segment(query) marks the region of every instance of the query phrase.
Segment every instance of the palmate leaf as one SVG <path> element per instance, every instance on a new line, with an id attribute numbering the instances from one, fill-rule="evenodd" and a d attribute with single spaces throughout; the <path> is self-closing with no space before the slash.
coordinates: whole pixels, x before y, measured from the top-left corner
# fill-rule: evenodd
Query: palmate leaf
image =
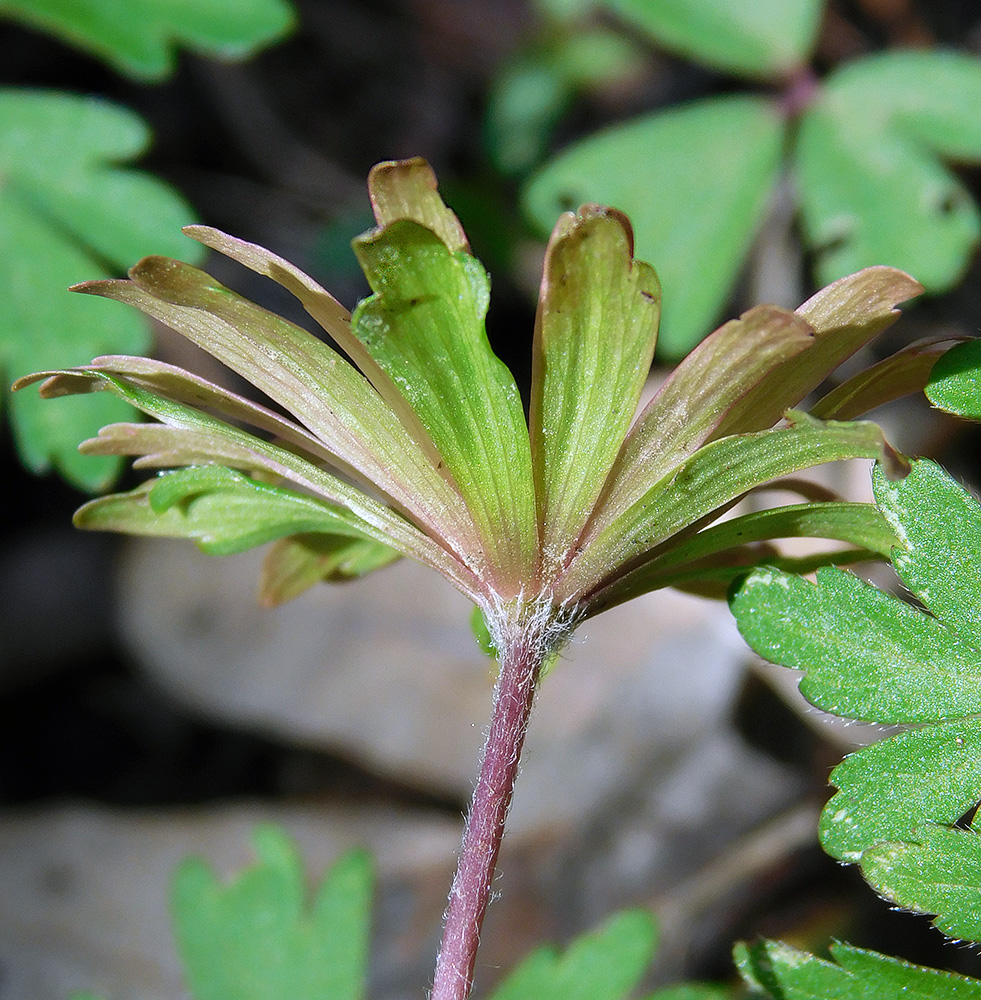
<path id="1" fill-rule="evenodd" d="M 357 517 L 364 534 L 441 572 L 467 594 L 476 587 L 472 574 L 442 546 L 387 506 L 298 453 L 263 440 L 192 407 L 159 396 L 140 387 L 139 380 L 105 373 L 97 368 L 84 368 L 54 373 L 39 373 L 20 381 L 17 387 L 50 375 L 45 385 L 56 394 L 73 391 L 87 392 L 99 387 L 113 393 L 161 422 L 157 424 L 114 424 L 102 429 L 97 437 L 84 442 L 80 449 L 86 453 L 140 456 L 134 464 L 146 467 L 213 464 L 229 466 L 250 472 L 260 470 L 270 476 L 283 478 L 325 500 L 348 510 Z M 105 522 L 101 530 L 117 530 L 111 523 Z M 189 383 L 195 391 L 201 387 L 198 379 Z"/>
<path id="2" fill-rule="evenodd" d="M 876 502 L 898 538 L 892 559 L 898 575 L 927 611 L 916 609 L 837 569 L 821 570 L 816 585 L 774 570 L 755 570 L 733 595 L 731 605 L 743 636 L 757 652 L 775 662 L 807 670 L 800 689 L 819 708 L 868 721 L 918 723 L 922 725 L 854 753 L 834 770 L 831 781 L 839 789 L 824 809 L 820 830 L 823 847 L 840 860 L 859 862 L 866 878 L 886 897 L 904 907 L 937 914 L 937 925 L 961 936 L 978 929 L 977 918 L 964 907 L 973 883 L 975 902 L 981 889 L 974 875 L 981 867 L 979 840 L 972 832 L 962 837 L 943 834 L 981 799 L 981 646 L 981 570 L 975 557 L 981 543 L 981 505 L 932 462 L 920 459 L 901 483 L 875 477 Z"/>
<path id="3" fill-rule="evenodd" d="M 130 0 L 111 2 L 104 0 L 0 0 L 0 14 L 57 34 L 62 39 L 104 59 L 118 70 L 139 80 L 159 80 L 174 69 L 174 49 L 178 44 L 225 59 L 242 58 L 286 33 L 293 26 L 294 14 L 288 0 L 199 0 L 192 4 L 171 0 Z"/>
<path id="4" fill-rule="evenodd" d="M 892 324 L 900 314 L 896 306 L 923 290 L 910 276 L 891 268 L 875 267 L 843 279 L 816 294 L 793 313 L 775 306 L 758 306 L 724 325 L 704 340 L 670 375 L 633 426 L 614 467 L 592 530 L 599 532 L 626 511 L 673 468 L 705 444 L 721 437 L 767 429 L 823 382 L 848 357 Z M 899 364 L 895 382 L 916 380 L 905 374 L 907 365 Z M 881 397 L 898 387 L 890 381 L 880 393 Z"/>
<path id="5" fill-rule="evenodd" d="M 195 1000 L 294 1000 L 311 996 L 326 1000 L 360 1000 L 364 997 L 373 875 L 371 861 L 363 851 L 352 851 L 336 861 L 311 902 L 307 902 L 301 861 L 295 844 L 277 827 L 259 827 L 253 835 L 257 862 L 223 886 L 205 863 L 196 859 L 185 860 L 175 875 L 170 899 L 175 935 L 187 984 Z"/>
<path id="6" fill-rule="evenodd" d="M 0 336 L 0 375 L 8 382 L 33 370 L 85 363 L 93 356 L 113 352 L 139 352 L 149 345 L 148 329 L 140 318 L 109 307 L 86 308 L 83 301 L 66 293 L 67 286 L 113 266 L 121 271 L 137 257 L 154 252 L 197 259 L 199 250 L 175 238 L 178 226 L 193 214 L 184 201 L 160 180 L 122 166 L 145 151 L 151 135 L 142 120 L 126 109 L 91 98 L 33 91 L 4 90 L 0 92 Z M 119 459 L 81 460 L 74 448 L 80 436 L 94 434 L 101 425 L 127 416 L 128 408 L 108 394 L 46 407 L 33 393 L 24 393 L 10 398 L 12 428 L 23 462 L 36 473 L 55 468 L 74 484 L 91 491 L 103 488 L 115 477 Z"/>
<path id="7" fill-rule="evenodd" d="M 346 510 L 296 492 L 262 483 L 222 466 L 186 467 L 148 481 L 131 492 L 92 500 L 76 511 L 75 525 L 93 530 L 113 530 L 129 534 L 192 539 L 207 554 L 225 555 L 246 550 L 287 535 L 308 532 L 348 541 L 366 541 L 363 524 Z"/>
<path id="8" fill-rule="evenodd" d="M 394 504 L 434 532 L 448 530 L 458 551 L 475 551 L 469 516 L 457 495 L 364 377 L 334 350 L 304 330 L 238 296 L 198 269 L 162 257 L 146 258 L 130 270 L 130 280 L 86 282 L 76 290 L 129 303 L 165 323 L 205 349 L 287 409 L 316 436 L 341 468 L 386 493 Z"/>
<path id="9" fill-rule="evenodd" d="M 834 961 L 827 961 L 780 942 L 762 941 L 752 945 L 738 945 L 735 952 L 736 962 L 747 984 L 756 991 L 775 1000 L 928 1000 L 979 1000 L 981 996 L 981 981 L 915 965 L 842 943 L 833 944 L 830 950 Z"/>

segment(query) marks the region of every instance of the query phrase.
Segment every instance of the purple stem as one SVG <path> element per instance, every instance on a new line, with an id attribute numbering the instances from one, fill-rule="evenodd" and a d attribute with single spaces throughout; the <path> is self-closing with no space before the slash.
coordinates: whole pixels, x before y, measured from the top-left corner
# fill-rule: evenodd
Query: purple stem
<path id="1" fill-rule="evenodd" d="M 541 648 L 529 634 L 518 634 L 502 653 L 490 729 L 484 748 L 480 772 L 470 809 L 457 868 L 444 918 L 444 931 L 430 1000 L 466 1000 L 471 990 L 480 931 L 489 901 L 498 856 L 542 661 Z"/>

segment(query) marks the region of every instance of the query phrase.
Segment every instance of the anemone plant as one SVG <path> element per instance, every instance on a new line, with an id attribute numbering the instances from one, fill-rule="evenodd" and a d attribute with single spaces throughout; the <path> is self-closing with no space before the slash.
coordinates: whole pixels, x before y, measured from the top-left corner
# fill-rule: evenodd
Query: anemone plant
<path id="1" fill-rule="evenodd" d="M 258 388 L 290 417 L 167 364 L 145 358 L 102 356 L 86 367 L 35 374 L 45 397 L 104 390 L 124 398 L 157 422 L 112 424 L 80 447 L 85 453 L 136 456 L 135 467 L 168 469 L 132 491 L 87 502 L 75 516 L 79 527 L 194 539 L 205 552 L 228 553 L 272 541 L 260 589 L 267 604 L 285 600 L 317 581 L 356 577 L 405 555 L 434 568 L 471 599 L 483 615 L 500 663 L 492 718 L 448 906 L 432 998 L 462 1000 L 470 991 L 476 950 L 532 701 L 545 661 L 564 645 L 578 623 L 619 602 L 670 584 L 720 596 L 733 578 L 761 560 L 798 570 L 808 562 L 780 557 L 772 539 L 813 535 L 847 544 L 814 563 L 888 556 L 895 535 L 874 506 L 843 501 L 793 478 L 800 470 L 837 459 L 879 459 L 891 475 L 903 475 L 903 464 L 874 423 L 852 421 L 865 409 L 921 387 L 942 345 L 916 345 L 841 384 L 806 413 L 792 410 L 844 360 L 896 319 L 896 305 L 922 291 L 913 278 L 887 267 L 872 268 L 832 284 L 795 311 L 761 305 L 719 328 L 680 365 L 636 416 L 654 350 L 660 306 L 659 281 L 649 265 L 633 260 L 631 225 L 617 210 L 589 205 L 560 217 L 547 248 L 534 336 L 530 413 L 526 420 L 514 378 L 491 351 L 484 330 L 490 284 L 455 215 L 441 201 L 429 166 L 419 159 L 376 165 L 368 180 L 377 226 L 353 244 L 374 293 L 350 314 L 311 278 L 267 250 L 202 226 L 187 227 L 187 235 L 275 280 L 293 293 L 351 361 L 311 334 L 239 297 L 190 265 L 157 256 L 143 259 L 124 280 L 86 281 L 75 290 L 127 302 L 184 335 Z M 767 487 L 794 491 L 803 501 L 714 522 L 744 496 Z"/>

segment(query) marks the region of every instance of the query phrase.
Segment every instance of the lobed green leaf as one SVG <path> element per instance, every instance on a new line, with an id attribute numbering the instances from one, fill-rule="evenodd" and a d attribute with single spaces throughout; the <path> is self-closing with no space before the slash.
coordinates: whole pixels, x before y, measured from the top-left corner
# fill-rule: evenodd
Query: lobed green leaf
<path id="1" fill-rule="evenodd" d="M 928 460 L 916 461 L 909 476 L 901 482 L 890 482 L 879 476 L 874 477 L 873 486 L 877 504 L 901 541 L 894 554 L 894 564 L 897 574 L 919 601 L 966 644 L 976 649 L 981 648 L 981 563 L 978 558 L 981 547 L 981 507 L 975 498 L 934 463 Z"/>
<path id="2" fill-rule="evenodd" d="M 176 940 L 188 987 L 196 1000 L 227 1000 L 231 997 L 253 1000 L 295 1000 L 299 997 L 320 997 L 328 1000 L 360 1000 L 364 997 L 373 873 L 369 857 L 361 850 L 341 856 L 329 872 L 311 905 L 306 904 L 302 866 L 295 844 L 277 827 L 261 827 L 253 834 L 257 863 L 223 886 L 203 860 L 187 859 L 176 872 L 170 896 Z"/>
<path id="3" fill-rule="evenodd" d="M 615 914 L 597 931 L 578 937 L 561 956 L 556 949 L 546 946 L 531 953 L 492 993 L 490 1000 L 624 1000 L 637 985 L 651 961 L 657 943 L 657 929 L 650 915 L 645 911 L 631 910 Z"/>
<path id="4" fill-rule="evenodd" d="M 830 781 L 838 789 L 823 810 L 819 832 L 823 849 L 839 860 L 851 862 L 862 860 L 864 871 L 864 852 L 881 844 L 918 839 L 921 829 L 931 824 L 952 824 L 981 799 L 981 720 L 967 719 L 902 732 L 849 755 L 833 770 Z"/>
<path id="5" fill-rule="evenodd" d="M 195 249 L 175 238 L 178 227 L 194 213 L 172 189 L 152 176 L 126 168 L 123 163 L 143 153 L 151 137 L 144 122 L 128 110 L 103 101 L 58 93 L 8 89 L 0 92 L 0 320 L 0 376 L 10 381 L 36 369 L 86 363 L 94 355 L 117 351 L 138 352 L 149 346 L 149 332 L 141 318 L 108 308 L 90 307 L 65 292 L 70 284 L 150 252 L 184 254 Z M 10 399 L 12 429 L 23 463 L 38 474 L 53 468 L 82 490 L 94 491 L 108 487 L 120 468 L 117 459 L 83 459 L 74 449 L 80 434 L 94 434 L 101 425 L 126 418 L 129 409 L 109 395 L 46 406 L 32 393 Z"/>
<path id="6" fill-rule="evenodd" d="M 807 671 L 800 685 L 802 694 L 819 708 L 845 717 L 885 723 L 927 722 L 981 712 L 981 651 L 954 634 L 941 623 L 896 600 L 849 573 L 833 569 L 819 570 L 816 583 L 762 568 L 749 575 L 730 603 L 743 637 L 758 654 L 779 664 Z"/>
<path id="7" fill-rule="evenodd" d="M 898 575 L 926 610 L 898 601 L 843 571 L 820 570 L 816 584 L 769 569 L 752 572 L 730 600 L 741 632 L 757 652 L 778 663 L 807 670 L 800 689 L 815 705 L 840 714 L 880 722 L 927 723 L 863 749 L 843 760 L 830 779 L 838 789 L 823 811 L 820 833 L 824 848 L 838 859 L 859 862 L 868 881 L 891 900 L 907 908 L 937 914 L 937 926 L 959 936 L 981 936 L 981 926 L 968 910 L 976 902 L 979 865 L 974 832 L 950 828 L 981 801 L 981 635 L 978 627 L 981 581 L 975 558 L 981 535 L 981 506 L 933 462 L 919 460 L 902 482 L 888 482 L 878 471 L 874 478 L 875 502 L 897 537 L 892 559 Z"/>
<path id="8" fill-rule="evenodd" d="M 923 913 L 940 914 L 933 922 L 945 935 L 956 939 L 974 941 L 981 939 L 981 913 L 977 904 L 981 893 L 981 839 L 977 830 L 940 827 L 920 827 L 910 843 L 889 843 L 870 848 L 862 857 L 863 874 L 882 896 L 907 908 Z"/>
<path id="9" fill-rule="evenodd" d="M 735 950 L 736 964 L 748 986 L 773 1000 L 911 1000 L 978 1000 L 981 996 L 981 981 L 916 965 L 841 943 L 834 943 L 830 949 L 834 962 L 822 959 L 781 942 L 763 940 L 752 945 L 738 944 Z"/>

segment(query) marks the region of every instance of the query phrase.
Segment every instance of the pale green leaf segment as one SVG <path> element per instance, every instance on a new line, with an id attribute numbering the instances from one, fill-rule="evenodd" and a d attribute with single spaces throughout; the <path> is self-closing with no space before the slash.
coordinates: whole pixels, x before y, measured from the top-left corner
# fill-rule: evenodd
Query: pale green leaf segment
<path id="1" fill-rule="evenodd" d="M 44 380 L 42 396 L 100 392 L 134 404 L 157 422 L 111 424 L 81 446 L 86 454 L 135 456 L 137 466 L 172 470 L 150 485 L 88 504 L 77 516 L 82 527 L 191 538 L 208 551 L 233 551 L 271 540 L 261 591 L 267 604 L 289 599 L 319 580 L 349 579 L 406 555 L 442 572 L 497 625 L 531 607 L 545 619 L 571 623 L 654 588 L 674 584 L 719 591 L 738 570 L 775 557 L 773 538 L 821 536 L 853 546 L 839 557 L 883 556 L 894 542 L 893 530 L 876 510 L 803 495 L 811 502 L 709 526 L 741 497 L 816 464 L 858 457 L 883 460 L 892 474 L 902 465 L 872 423 L 815 420 L 791 409 L 846 358 L 899 316 L 895 307 L 920 289 L 910 277 L 888 268 L 874 268 L 843 280 L 794 312 L 762 306 L 723 327 L 693 352 L 634 420 L 656 340 L 661 288 L 651 267 L 635 260 L 631 227 L 620 212 L 592 205 L 562 216 L 548 248 L 534 342 L 530 416 L 527 424 L 513 377 L 491 351 L 484 328 L 490 281 L 468 247 L 460 222 L 439 197 L 431 168 L 419 159 L 376 166 L 368 182 L 378 227 L 354 242 L 373 292 L 351 315 L 316 282 L 269 251 L 202 226 L 190 227 L 187 234 L 285 286 L 343 351 L 247 301 L 190 265 L 159 257 L 145 258 L 125 280 L 86 282 L 77 290 L 133 305 L 181 333 L 265 393 L 280 412 L 172 366 L 142 358 L 107 355 L 82 368 L 54 369 L 19 381 Z M 850 391 L 850 413 L 925 381 L 925 364 L 910 354 L 890 377 Z"/>
<path id="2" fill-rule="evenodd" d="M 185 860 L 176 873 L 170 896 L 176 942 L 188 987 L 195 1000 L 295 1000 L 300 997 L 317 997 L 326 1000 L 363 1000 L 365 987 L 374 866 L 365 852 L 356 849 L 336 861 L 312 900 L 307 902 L 303 868 L 296 844 L 279 827 L 259 827 L 253 836 L 257 862 L 224 885 L 205 862 L 195 859 Z"/>
<path id="3" fill-rule="evenodd" d="M 242 58 L 286 33 L 294 22 L 294 13 L 287 0 L 198 0 L 194 3 L 153 0 L 129 0 L 122 6 L 102 0 L 0 0 L 0 16 L 14 18 L 35 28 L 53 32 L 63 39 L 103 59 L 120 71 L 139 80 L 159 80 L 171 73 L 175 65 L 174 50 L 177 44 L 224 59 Z"/>
<path id="4" fill-rule="evenodd" d="M 981 801 L 981 570 L 981 505 L 934 463 L 920 459 L 902 483 L 875 476 L 876 503 L 896 538 L 892 559 L 898 576 L 926 611 L 903 602 L 838 569 L 821 569 L 815 583 L 772 569 L 757 569 L 733 594 L 731 605 L 743 636 L 757 652 L 774 662 L 806 671 L 800 690 L 815 706 L 843 716 L 876 722 L 915 724 L 911 728 L 848 756 L 832 773 L 831 780 L 838 790 L 824 809 L 820 829 L 824 849 L 840 860 L 859 863 L 866 878 L 885 897 L 906 908 L 937 915 L 935 923 L 951 937 L 981 940 L 978 900 L 981 889 L 981 842 L 975 829 L 955 825 Z"/>
<path id="5" fill-rule="evenodd" d="M 107 305 L 91 308 L 65 291 L 68 285 L 111 268 L 123 270 L 135 259 L 150 252 L 197 258 L 199 249 L 177 238 L 177 227 L 191 215 L 190 207 L 162 181 L 125 165 L 143 153 L 151 138 L 147 125 L 132 112 L 104 101 L 59 93 L 8 89 L 0 92 L 0 375 L 8 382 L 36 369 L 81 364 L 98 354 L 145 351 L 149 344 L 149 332 L 140 317 Z M 119 458 L 83 459 L 75 452 L 79 434 L 94 434 L 101 425 L 124 418 L 131 410 L 108 394 L 94 399 L 68 401 L 65 406 L 47 407 L 33 394 L 22 394 L 9 400 L 12 429 L 24 465 L 39 473 L 54 468 L 74 485 L 90 491 L 105 490 L 118 472 Z"/>

